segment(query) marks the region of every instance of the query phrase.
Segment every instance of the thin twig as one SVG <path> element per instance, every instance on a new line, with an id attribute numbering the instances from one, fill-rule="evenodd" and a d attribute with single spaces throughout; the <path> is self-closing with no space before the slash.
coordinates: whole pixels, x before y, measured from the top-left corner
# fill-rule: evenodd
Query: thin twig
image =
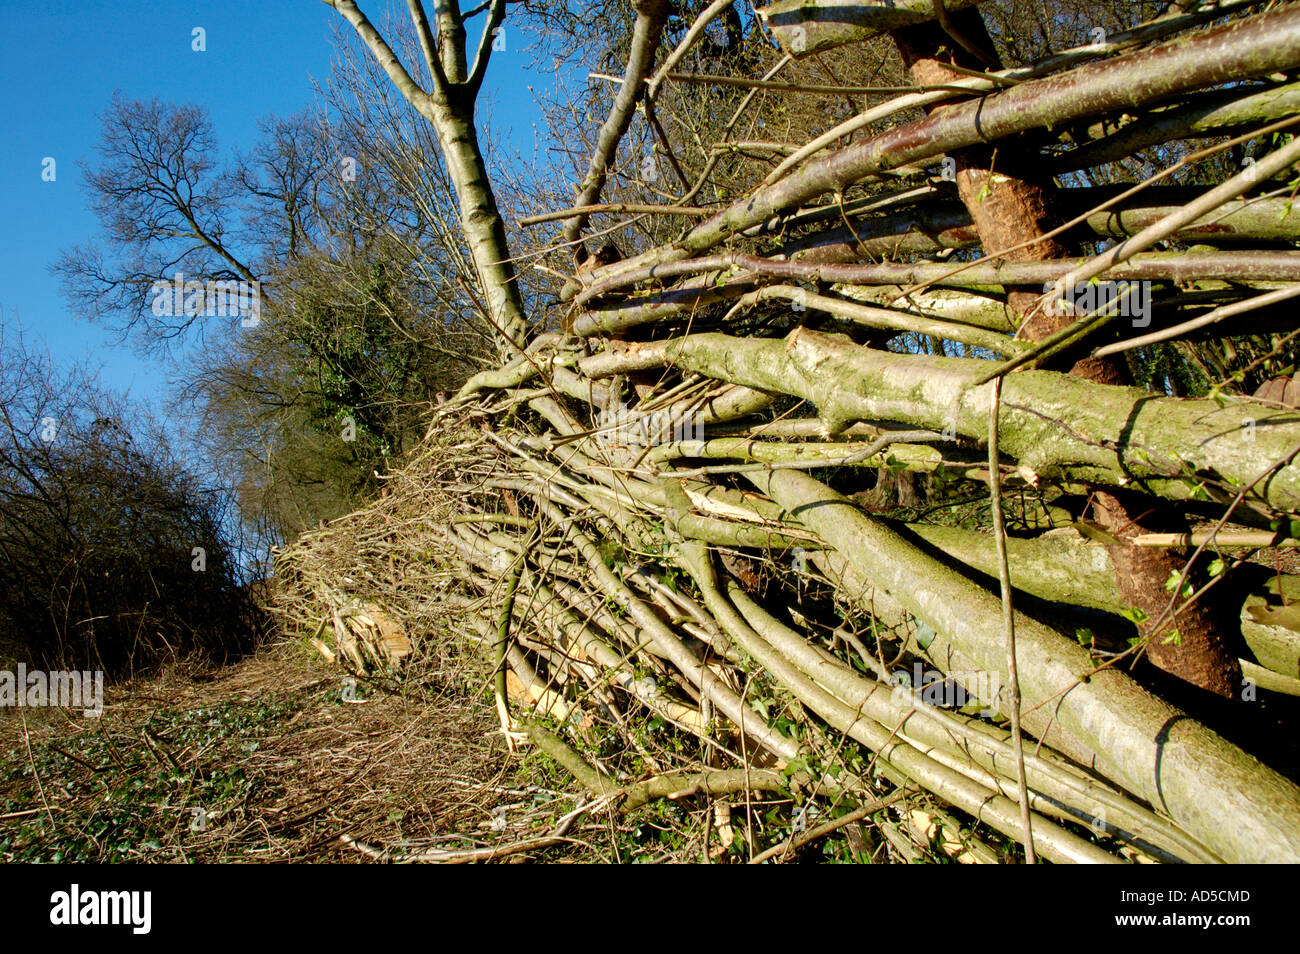
<path id="1" fill-rule="evenodd" d="M 1036 861 L 1033 838 L 1031 814 L 1026 778 L 1022 732 L 1020 719 L 1021 695 L 1018 677 L 1015 641 L 1015 621 L 1006 540 L 1006 531 L 1002 503 L 999 450 L 998 445 L 1001 378 L 996 378 L 991 389 L 988 452 L 995 543 L 998 563 L 1010 697 L 1009 704 L 1012 738 L 1015 755 L 1017 788 L 1023 829 L 1026 863 L 1032 865 Z"/>
<path id="2" fill-rule="evenodd" d="M 889 795 L 861 806 L 837 818 L 810 829 L 797 836 L 793 835 L 782 842 L 765 850 L 752 858 L 749 864 L 760 864 L 777 856 L 795 852 L 809 844 L 826 836 L 843 827 L 866 818 L 900 800 L 910 792 L 906 789 L 899 789 Z"/>

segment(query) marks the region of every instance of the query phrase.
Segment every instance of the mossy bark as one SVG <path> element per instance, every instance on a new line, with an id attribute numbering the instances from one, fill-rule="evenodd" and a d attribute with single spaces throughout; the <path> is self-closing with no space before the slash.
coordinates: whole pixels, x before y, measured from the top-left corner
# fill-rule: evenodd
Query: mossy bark
<path id="1" fill-rule="evenodd" d="M 1026 371 L 1009 374 L 1004 383 L 1001 420 L 1003 452 L 1015 460 L 1025 480 L 1060 479 L 1150 490 L 1170 500 L 1229 497 L 1278 464 L 1269 478 L 1257 484 L 1246 499 L 1283 511 L 1300 510 L 1300 464 L 1294 459 L 1300 414 L 1247 402 L 1219 404 L 1212 400 L 1160 397 L 1139 389 L 1100 384 L 1052 371 Z M 977 442 L 986 435 L 989 384 L 971 386 L 989 367 L 987 361 L 899 354 L 860 347 L 848 339 L 799 328 L 784 339 L 743 339 L 712 333 L 676 339 L 665 350 L 666 359 L 680 367 L 761 390 L 793 394 L 814 404 L 828 434 L 837 432 L 854 422 L 886 420 L 942 432 L 948 428 Z"/>

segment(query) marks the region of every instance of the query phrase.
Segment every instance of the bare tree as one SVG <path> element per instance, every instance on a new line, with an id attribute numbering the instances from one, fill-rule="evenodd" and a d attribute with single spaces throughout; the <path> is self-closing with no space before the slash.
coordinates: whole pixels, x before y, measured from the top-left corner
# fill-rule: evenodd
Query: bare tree
<path id="1" fill-rule="evenodd" d="M 468 54 L 466 24 L 458 0 L 438 0 L 432 26 L 421 0 L 408 0 L 409 13 L 423 53 L 423 85 L 416 80 L 353 0 L 324 0 L 347 20 L 405 98 L 429 121 L 436 133 L 448 175 L 458 198 L 461 229 L 479 280 L 479 291 L 504 346 L 517 347 L 524 339 L 528 327 L 505 232 L 478 139 L 475 106 L 510 0 L 491 0 L 472 60 Z"/>
<path id="2" fill-rule="evenodd" d="M 196 106 L 134 101 L 115 93 L 112 106 L 103 114 L 99 166 L 83 166 L 91 195 L 91 206 L 104 230 L 111 255 L 89 244 L 66 251 L 53 267 L 67 299 L 80 316 L 97 320 L 118 316 L 124 331 L 141 325 L 146 332 L 143 343 L 155 345 L 182 334 L 196 321 L 196 314 L 159 315 L 154 309 L 156 283 L 171 281 L 177 271 L 195 278 L 258 280 L 248 249 L 233 245 L 234 211 L 241 190 L 231 171 L 219 168 L 214 158 L 218 153 L 214 132 L 205 111 Z"/>
<path id="3" fill-rule="evenodd" d="M 237 544 L 239 525 L 229 496 L 208 485 L 172 451 L 160 426 L 124 401 L 105 392 L 96 378 L 79 369 L 62 375 L 47 358 L 12 338 L 0 342 L 0 582 L 0 621 L 5 637 L 0 649 L 8 657 L 51 667 L 102 668 L 114 676 L 192 654 L 222 661 L 254 648 L 263 624 L 245 586 L 248 570 Z"/>
<path id="4" fill-rule="evenodd" d="M 200 408 L 209 452 L 222 461 L 240 490 L 247 517 L 276 540 L 351 509 L 376 488 L 376 477 L 423 432 L 418 418 L 438 390 L 455 390 L 492 349 L 493 328 L 479 297 L 465 295 L 474 279 L 455 220 L 454 199 L 426 122 L 394 91 L 371 61 L 346 48 L 319 108 L 259 121 L 262 137 L 247 156 L 231 155 L 224 165 L 209 120 L 199 107 L 116 100 L 106 116 L 99 164 L 87 170 L 93 208 L 103 225 L 105 250 L 69 249 L 56 266 L 71 305 L 84 316 L 119 327 L 139 347 L 189 356 L 180 376 L 182 414 Z M 206 306 L 157 308 L 160 286 L 169 297 L 180 281 L 204 290 L 232 278 L 254 280 L 255 313 L 222 316 Z M 202 337 L 204 348 L 184 350 Z"/>

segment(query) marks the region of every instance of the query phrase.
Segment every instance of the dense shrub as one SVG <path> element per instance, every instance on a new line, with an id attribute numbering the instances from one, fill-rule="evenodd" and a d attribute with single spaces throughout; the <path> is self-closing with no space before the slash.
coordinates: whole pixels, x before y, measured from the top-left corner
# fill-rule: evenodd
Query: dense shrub
<path id="1" fill-rule="evenodd" d="M 259 623 L 229 536 L 235 524 L 228 519 L 223 495 L 207 487 L 172 454 L 160 429 L 122 401 L 102 394 L 93 378 L 81 372 L 56 376 L 45 360 L 0 344 L 4 364 L 0 376 L 0 660 L 61 668 L 97 668 L 116 675 L 193 653 L 223 660 L 252 646 Z"/>

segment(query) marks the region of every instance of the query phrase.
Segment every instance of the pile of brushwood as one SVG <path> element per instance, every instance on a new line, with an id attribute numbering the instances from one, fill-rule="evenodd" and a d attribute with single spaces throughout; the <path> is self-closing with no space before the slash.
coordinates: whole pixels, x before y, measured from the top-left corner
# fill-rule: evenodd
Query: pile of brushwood
<path id="1" fill-rule="evenodd" d="M 1294 3 L 1182 3 L 1137 26 L 1007 68 L 973 2 L 786 0 L 759 11 L 761 27 L 781 48 L 760 80 L 674 72 L 722 4 L 713 3 L 666 57 L 660 49 L 667 3 L 639 1 L 619 94 L 596 142 L 577 205 L 532 217 L 579 266 L 531 328 L 501 327 L 501 360 L 438 407 L 424 444 L 371 507 L 308 534 L 277 557 L 279 612 L 305 636 L 381 630 L 380 614 L 406 632 L 416 661 L 475 657 L 510 746 L 536 745 L 564 764 L 607 810 L 627 810 L 668 795 L 700 811 L 778 794 L 788 811 L 781 849 L 863 822 L 892 857 L 982 860 L 1300 862 L 1300 765 L 1294 739 L 1300 712 L 1300 577 L 1291 574 L 1300 531 L 1300 422 L 1295 391 L 1300 216 L 1291 215 L 1300 149 L 1300 9 Z M 761 98 L 804 95 L 778 74 L 825 52 L 883 40 L 895 45 L 911 83 L 804 142 L 730 146 Z M 706 87 L 729 105 L 706 161 L 669 120 L 674 92 Z M 683 190 L 613 175 L 620 141 L 635 119 Z M 351 668 L 394 679 L 380 636 L 343 658 Z M 588 251 L 627 224 L 660 241 Z M 1106 171 L 1158 167 L 1136 181 Z"/>

